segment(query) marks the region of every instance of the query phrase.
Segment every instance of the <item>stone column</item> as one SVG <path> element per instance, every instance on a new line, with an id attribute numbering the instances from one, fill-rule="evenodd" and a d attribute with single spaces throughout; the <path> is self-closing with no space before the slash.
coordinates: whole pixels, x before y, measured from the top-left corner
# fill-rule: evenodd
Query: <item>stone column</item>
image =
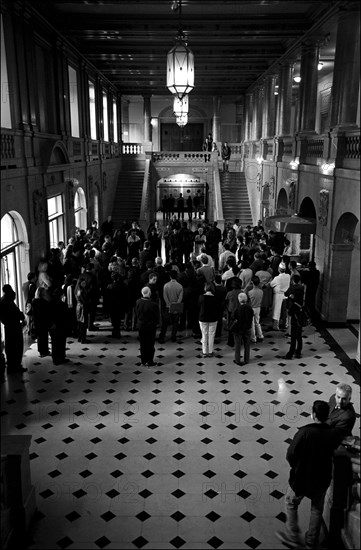
<path id="1" fill-rule="evenodd" d="M 339 15 L 336 42 L 336 47 L 331 98 L 331 112 L 330 127 L 341 126 L 356 126 L 356 121 L 359 93 L 360 41 L 360 20 L 359 7 L 357 3 L 352 10 L 342 9 Z"/>
<path id="2" fill-rule="evenodd" d="M 265 78 L 264 89 L 263 111 L 262 116 L 262 137 L 266 139 L 275 136 L 275 111 L 276 97 L 274 94 L 275 89 L 276 75 L 269 75 Z"/>
<path id="3" fill-rule="evenodd" d="M 316 112 L 317 94 L 318 72 L 317 66 L 318 64 L 318 44 L 302 44 L 301 61 L 301 67 L 300 74 L 301 78 L 300 87 L 300 124 L 299 131 L 302 133 L 315 133 Z"/>
<path id="4" fill-rule="evenodd" d="M 121 129 L 120 140 L 125 143 L 125 142 L 129 142 L 129 106 L 130 100 L 126 99 L 121 96 L 121 121 L 122 119 Z"/>
<path id="5" fill-rule="evenodd" d="M 287 62 L 281 65 L 279 84 L 278 106 L 277 121 L 277 128 L 276 133 L 280 136 L 286 136 L 290 135 L 291 121 L 292 93 L 293 67 L 293 63 Z"/>
<path id="6" fill-rule="evenodd" d="M 260 87 L 255 90 L 254 94 L 253 115 L 253 133 L 252 138 L 255 142 L 260 139 L 262 135 L 262 109 L 263 89 Z"/>
<path id="7" fill-rule="evenodd" d="M 151 96 L 149 95 L 143 95 L 143 99 L 144 101 L 143 105 L 144 123 L 144 141 L 149 142 L 151 141 Z"/>
<path id="8" fill-rule="evenodd" d="M 221 136 L 220 135 L 220 117 L 219 112 L 220 114 L 221 97 L 219 96 L 214 96 L 213 99 L 213 118 L 212 131 L 213 141 L 216 142 L 220 141 Z"/>
<path id="9" fill-rule="evenodd" d="M 251 127 L 252 123 L 253 97 L 251 93 L 247 93 L 245 97 L 245 114 L 244 123 L 245 127 L 244 140 L 249 142 L 252 138 L 252 131 Z"/>

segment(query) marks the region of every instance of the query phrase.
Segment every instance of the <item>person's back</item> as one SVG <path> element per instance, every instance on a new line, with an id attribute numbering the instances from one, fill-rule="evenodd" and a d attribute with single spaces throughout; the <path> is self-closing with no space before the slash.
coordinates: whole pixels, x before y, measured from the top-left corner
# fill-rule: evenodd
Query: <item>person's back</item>
<path id="1" fill-rule="evenodd" d="M 321 423 L 311 423 L 304 426 L 299 429 L 288 449 L 286 457 L 291 467 L 290 478 L 290 485 L 296 494 L 306 496 L 310 498 L 318 491 L 327 489 L 331 480 L 332 470 L 332 455 L 333 451 L 338 445 L 335 431 L 326 422 Z"/>
<path id="2" fill-rule="evenodd" d="M 289 548 L 304 547 L 300 534 L 300 528 L 298 522 L 298 508 L 303 498 L 308 497 L 311 501 L 311 510 L 308 530 L 305 535 L 305 548 L 317 548 L 322 521 L 324 502 L 327 489 L 331 481 L 332 473 L 332 461 L 333 453 L 339 444 L 336 430 L 332 429 L 326 422 L 328 414 L 328 403 L 316 399 L 312 406 L 311 418 L 313 422 L 299 428 L 287 451 L 286 459 L 290 465 L 289 486 L 285 496 L 286 516 L 286 523 L 285 530 L 276 533 L 279 539 Z"/>
<path id="3" fill-rule="evenodd" d="M 260 308 L 262 303 L 263 297 L 263 290 L 258 286 L 254 286 L 253 288 L 248 291 L 249 302 L 252 308 Z"/>
<path id="4" fill-rule="evenodd" d="M 238 303 L 237 309 L 234 312 L 234 318 L 238 320 L 238 324 L 237 331 L 240 332 L 246 332 L 250 330 L 252 325 L 252 320 L 254 315 L 253 310 L 249 303 Z"/>

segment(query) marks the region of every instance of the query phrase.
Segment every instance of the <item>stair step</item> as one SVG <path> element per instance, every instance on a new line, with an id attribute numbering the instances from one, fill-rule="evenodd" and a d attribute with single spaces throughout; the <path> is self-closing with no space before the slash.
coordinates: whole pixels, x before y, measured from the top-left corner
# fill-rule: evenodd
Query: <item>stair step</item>
<path id="1" fill-rule="evenodd" d="M 221 190 L 222 200 L 224 219 L 232 221 L 238 217 L 240 220 L 241 224 L 246 225 L 253 223 L 249 200 L 248 192 L 244 173 L 228 173 L 224 174 L 221 174 Z"/>

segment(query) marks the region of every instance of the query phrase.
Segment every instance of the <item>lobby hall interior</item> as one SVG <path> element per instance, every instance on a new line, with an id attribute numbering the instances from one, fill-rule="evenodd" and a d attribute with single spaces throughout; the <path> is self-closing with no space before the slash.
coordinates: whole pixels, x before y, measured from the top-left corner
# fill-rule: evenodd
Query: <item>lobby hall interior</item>
<path id="1" fill-rule="evenodd" d="M 354 0 L 101 0 L 1 0 L 1 285 L 10 284 L 16 293 L 16 305 L 25 313 L 24 284 L 50 250 L 98 222 L 99 228 L 110 215 L 114 229 L 136 220 L 144 233 L 156 219 L 164 230 L 163 196 L 202 197 L 201 216 L 189 223 L 193 231 L 202 221 L 216 222 L 221 232 L 237 218 L 244 227 L 260 225 L 290 239 L 291 258 L 301 264 L 313 260 L 320 273 L 313 322 L 303 330 L 303 357 L 283 360 L 291 341 L 285 332 L 272 330 L 272 319 L 264 320 L 264 341 L 252 343 L 249 365 L 234 365 L 234 349 L 227 345 L 226 323 L 213 357 L 203 358 L 201 343 L 186 326 L 175 341 L 155 342 L 156 368 L 144 368 L 140 362 L 138 332 L 122 330 L 120 339 L 111 338 L 112 326 L 100 303 L 87 344 L 67 337 L 66 364 L 54 365 L 51 357 L 39 357 L 37 343 L 24 331 L 23 373 L 4 373 L 1 389 L 2 465 L 1 476 L 2 545 L 32 549 L 149 548 L 283 549 L 275 533 L 285 526 L 284 498 L 288 481 L 287 448 L 298 428 L 308 423 L 313 400 L 329 400 L 338 383 L 350 384 L 357 417 L 353 434 L 359 433 L 360 293 L 360 6 Z M 338 490 L 344 479 L 335 477 L 326 498 L 321 541 L 323 548 L 357 548 L 360 532 L 360 479 L 355 468 L 340 501 Z M 310 504 L 306 498 L 300 508 L 300 528 L 307 530 Z M 227 171 L 221 153 L 226 142 L 231 150 Z M 206 150 L 205 139 L 210 133 L 215 147 Z M 4 326 L 0 327 L 4 361 Z"/>

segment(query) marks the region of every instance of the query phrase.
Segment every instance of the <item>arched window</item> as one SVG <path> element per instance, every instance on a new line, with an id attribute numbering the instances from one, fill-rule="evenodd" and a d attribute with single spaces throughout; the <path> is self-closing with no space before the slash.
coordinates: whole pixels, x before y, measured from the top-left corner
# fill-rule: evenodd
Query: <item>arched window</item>
<path id="1" fill-rule="evenodd" d="M 15 212 L 9 212 L 2 217 L 1 222 L 1 287 L 5 284 L 10 284 L 16 293 L 16 301 L 20 309 L 24 309 L 22 285 L 27 279 L 27 274 L 29 271 L 29 265 L 27 251 L 28 246 L 27 239 L 27 234 L 25 225 L 20 215 Z"/>
<path id="2" fill-rule="evenodd" d="M 74 205 L 75 221 L 75 226 L 80 229 L 86 230 L 87 223 L 86 206 L 86 200 L 84 191 L 80 186 L 75 193 Z"/>

